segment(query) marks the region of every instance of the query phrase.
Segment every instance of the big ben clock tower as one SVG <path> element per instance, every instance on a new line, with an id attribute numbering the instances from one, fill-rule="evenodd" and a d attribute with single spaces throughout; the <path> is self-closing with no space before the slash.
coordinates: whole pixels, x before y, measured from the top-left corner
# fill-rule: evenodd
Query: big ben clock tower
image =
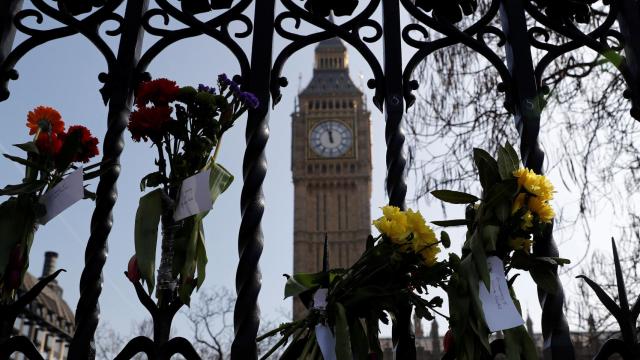
<path id="1" fill-rule="evenodd" d="M 354 263 L 364 251 L 366 237 L 370 234 L 371 156 L 370 114 L 366 108 L 362 93 L 354 84 L 349 75 L 349 61 L 346 46 L 337 38 L 321 41 L 315 49 L 315 61 L 313 77 L 309 84 L 299 95 L 299 107 L 292 117 L 292 171 L 294 187 L 294 273 L 305 272 L 319 272 L 322 268 L 322 260 L 324 236 L 328 235 L 330 268 L 347 267 Z M 297 300 L 294 304 L 294 317 L 298 317 L 304 309 Z"/>

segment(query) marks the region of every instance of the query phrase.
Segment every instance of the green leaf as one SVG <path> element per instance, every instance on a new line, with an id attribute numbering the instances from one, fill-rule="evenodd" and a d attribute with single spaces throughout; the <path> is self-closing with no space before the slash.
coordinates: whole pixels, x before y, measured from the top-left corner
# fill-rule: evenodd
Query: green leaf
<path id="1" fill-rule="evenodd" d="M 28 194 L 36 192 L 44 188 L 47 184 L 47 182 L 43 180 L 36 180 L 36 181 L 14 185 L 8 185 L 4 188 L 0 190 L 0 196 L 5 195 L 9 196 L 13 195 Z"/>
<path id="2" fill-rule="evenodd" d="M 467 193 L 455 191 L 447 190 L 435 190 L 431 192 L 433 196 L 445 202 L 455 204 L 468 204 L 478 202 L 479 198 L 473 195 Z"/>
<path id="3" fill-rule="evenodd" d="M 503 147 L 499 147 L 498 152 L 498 157 L 497 161 L 500 175 L 503 180 L 507 180 L 513 178 L 513 172 L 518 169 L 520 165 L 520 161 L 512 146 L 508 143 Z"/>
<path id="4" fill-rule="evenodd" d="M 443 231 L 441 231 L 440 235 L 442 244 L 444 248 L 449 248 L 451 244 L 451 240 L 449 235 L 447 232 Z"/>
<path id="5" fill-rule="evenodd" d="M 285 299 L 292 296 L 296 296 L 304 292 L 315 289 L 319 288 L 325 274 L 321 273 L 299 273 L 288 277 L 287 281 L 285 285 L 284 297 Z"/>
<path id="6" fill-rule="evenodd" d="M 40 154 L 39 153 L 39 151 L 34 141 L 30 141 L 25 143 L 20 144 L 16 144 L 12 145 L 28 153 Z"/>
<path id="7" fill-rule="evenodd" d="M 341 303 L 337 302 L 336 305 L 335 333 L 336 341 L 336 360 L 353 360 L 353 357 L 351 351 L 349 331 L 349 327 L 346 314 L 346 311 L 344 307 Z"/>
<path id="8" fill-rule="evenodd" d="M 482 238 L 484 245 L 485 250 L 490 252 L 491 251 L 496 251 L 496 244 L 498 240 L 498 236 L 500 232 L 500 227 L 495 225 L 483 225 L 482 228 Z"/>
<path id="9" fill-rule="evenodd" d="M 140 191 L 146 191 L 144 190 L 148 187 L 152 187 L 150 188 L 156 187 L 169 180 L 158 171 L 149 174 L 148 174 L 141 179 L 140 184 Z"/>
<path id="10" fill-rule="evenodd" d="M 474 148 L 473 153 L 475 163 L 478 170 L 481 184 L 484 190 L 490 188 L 501 179 L 498 167 L 497 161 L 489 154 L 485 151 L 478 148 Z"/>
<path id="11" fill-rule="evenodd" d="M 351 345 L 351 350 L 353 354 L 353 360 L 369 360 L 369 352 L 368 339 L 362 323 L 360 319 L 356 319 L 349 325 Z"/>
<path id="12" fill-rule="evenodd" d="M 503 331 L 506 350 L 507 359 L 512 360 L 537 360 L 538 358 L 535 346 L 530 336 L 527 332 L 524 326 L 521 326 Z"/>
<path id="13" fill-rule="evenodd" d="M 483 242 L 479 237 L 477 231 L 471 239 L 470 245 L 473 256 L 473 260 L 480 279 L 481 279 L 487 288 L 490 289 L 490 283 L 489 270 L 488 268 L 486 254 Z"/>
<path id="14" fill-rule="evenodd" d="M 140 198 L 139 205 L 136 213 L 135 230 L 135 245 L 136 255 L 142 279 L 147 282 L 149 293 L 151 294 L 155 285 L 155 260 L 158 229 L 162 212 L 162 189 L 157 189 Z"/>
<path id="15" fill-rule="evenodd" d="M 228 189 L 234 179 L 233 175 L 221 165 L 216 163 L 211 167 L 211 171 L 209 181 L 211 196 L 213 203 L 217 200 L 218 196 Z"/>
<path id="16" fill-rule="evenodd" d="M 196 256 L 197 280 L 197 288 L 199 289 L 202 285 L 204 281 L 205 277 L 206 265 L 208 261 L 207 254 L 206 256 L 206 251 L 204 239 L 204 231 L 201 223 L 199 234 L 197 241 Z"/>
<path id="17" fill-rule="evenodd" d="M 19 164 L 38 170 L 43 171 L 48 171 L 48 169 L 42 164 L 29 160 L 7 154 L 3 154 L 4 157 Z"/>
<path id="18" fill-rule="evenodd" d="M 23 252 L 25 255 L 25 262 L 21 274 L 21 280 L 28 267 L 28 257 L 35 233 L 35 214 L 33 213 L 31 200 L 27 197 L 21 198 L 11 197 L 0 205 L 0 278 L 2 278 L 7 266 L 11 260 L 10 256 L 16 245 L 23 244 Z"/>
<path id="19" fill-rule="evenodd" d="M 494 211 L 504 204 L 509 203 L 518 190 L 517 179 L 513 179 L 511 180 L 504 181 L 497 183 L 491 187 L 484 198 L 485 203 L 483 204 L 484 212 L 484 218 L 491 216 L 492 210 Z"/>
<path id="20" fill-rule="evenodd" d="M 465 219 L 458 219 L 454 220 L 450 220 L 432 221 L 431 223 L 438 226 L 445 227 L 466 226 L 469 224 L 469 221 Z"/>

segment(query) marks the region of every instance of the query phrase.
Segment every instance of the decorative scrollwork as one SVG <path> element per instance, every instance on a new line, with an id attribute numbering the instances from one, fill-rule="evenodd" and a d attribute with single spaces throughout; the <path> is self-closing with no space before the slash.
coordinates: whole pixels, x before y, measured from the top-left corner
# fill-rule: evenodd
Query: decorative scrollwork
<path id="1" fill-rule="evenodd" d="M 374 78 L 368 81 L 369 88 L 374 89 L 373 103 L 381 110 L 384 100 L 384 74 L 381 66 L 377 58 L 365 43 L 372 43 L 378 41 L 382 35 L 382 26 L 371 17 L 380 4 L 380 0 L 373 0 L 358 14 L 341 25 L 337 25 L 327 19 L 312 13 L 295 4 L 290 0 L 281 0 L 287 11 L 278 14 L 275 20 L 275 30 L 282 37 L 291 41 L 278 55 L 275 60 L 272 71 L 271 92 L 274 105 L 281 100 L 281 88 L 288 85 L 288 80 L 280 75 L 286 62 L 294 53 L 311 44 L 334 37 L 338 37 L 351 45 L 361 54 L 372 70 Z M 322 31 L 306 35 L 297 34 L 285 29 L 283 23 L 291 18 L 294 22 L 294 28 L 299 29 L 303 20 L 322 29 Z M 370 36 L 361 36 L 360 31 L 364 28 L 370 28 L 374 30 L 374 34 Z"/>
<path id="2" fill-rule="evenodd" d="M 248 73 L 250 66 L 245 52 L 233 38 L 247 38 L 253 31 L 253 25 L 250 18 L 243 13 L 251 3 L 251 0 L 243 0 L 216 17 L 204 22 L 200 20 L 193 15 L 179 9 L 166 0 L 157 0 L 158 8 L 150 9 L 143 15 L 143 27 L 148 33 L 161 37 L 142 56 L 138 64 L 138 73 L 144 73 L 149 64 L 158 54 L 171 45 L 181 40 L 202 35 L 207 35 L 217 40 L 231 51 L 238 61 L 241 75 L 245 77 Z M 166 26 L 170 25 L 170 20 L 174 19 L 186 26 L 177 30 L 160 28 L 151 24 L 152 19 L 159 16 L 162 18 L 162 23 Z M 231 35 L 229 31 L 229 25 L 234 22 L 239 22 L 244 25 L 245 29 Z"/>
<path id="3" fill-rule="evenodd" d="M 404 86 L 404 96 L 407 108 L 413 105 L 416 97 L 411 93 L 420 85 L 411 77 L 417 65 L 434 52 L 456 44 L 462 44 L 476 51 L 494 66 L 502 79 L 502 84 L 498 90 L 506 92 L 507 102 L 507 108 L 512 97 L 511 77 L 507 68 L 500 57 L 487 45 L 485 35 L 490 34 L 495 35 L 498 39 L 497 46 L 503 46 L 506 42 L 506 37 L 502 30 L 488 24 L 497 16 L 501 2 L 497 0 L 492 1 L 486 13 L 478 20 L 463 30 L 457 28 L 447 21 L 439 21 L 420 9 L 410 0 L 400 0 L 404 7 L 419 23 L 413 23 L 406 26 L 403 30 L 402 37 L 405 43 L 419 50 L 409 60 L 403 72 Z M 443 38 L 427 41 L 429 34 L 429 28 L 444 35 Z M 411 32 L 417 32 L 423 35 L 424 40 L 418 40 L 411 36 Z"/>
<path id="4" fill-rule="evenodd" d="M 107 21 L 115 21 L 119 24 L 115 29 L 107 30 L 106 35 L 113 36 L 120 34 L 123 22 L 123 17 L 114 11 L 124 0 L 109 0 L 97 10 L 80 20 L 49 5 L 44 0 L 31 0 L 36 9 L 27 9 L 17 12 L 14 17 L 14 25 L 17 30 L 30 36 L 14 48 L 6 57 L 0 65 L 0 101 L 7 99 L 9 95 L 8 84 L 9 80 L 16 80 L 18 76 L 15 66 L 24 55 L 35 48 L 45 43 L 58 39 L 77 34 L 81 34 L 90 41 L 105 58 L 109 73 L 111 73 L 115 64 L 115 54 L 99 34 L 100 27 Z M 31 27 L 26 24 L 25 19 L 34 18 L 37 24 L 42 24 L 45 15 L 63 24 L 63 26 L 44 30 Z"/>
<path id="5" fill-rule="evenodd" d="M 536 26 L 529 29 L 529 36 L 532 46 L 547 51 L 535 67 L 536 82 L 541 90 L 545 90 L 544 74 L 551 63 L 563 55 L 584 47 L 588 47 L 610 62 L 615 66 L 627 83 L 631 84 L 634 80 L 625 57 L 620 54 L 625 42 L 624 38 L 619 31 L 612 29 L 619 11 L 620 7 L 617 1 L 610 2 L 608 12 L 600 24 L 590 32 L 585 33 L 576 26 L 574 22 L 582 23 L 585 19 L 578 15 L 571 13 L 570 9 L 565 7 L 562 13 L 558 13 L 559 9 L 554 10 L 550 5 L 539 7 L 540 0 L 530 0 L 525 3 L 526 12 L 535 20 L 547 28 Z M 551 37 L 550 30 L 569 41 L 558 44 L 553 44 L 548 41 Z M 544 36 L 544 42 L 538 40 L 540 36 Z M 616 43 L 611 43 L 610 39 L 614 39 Z"/>

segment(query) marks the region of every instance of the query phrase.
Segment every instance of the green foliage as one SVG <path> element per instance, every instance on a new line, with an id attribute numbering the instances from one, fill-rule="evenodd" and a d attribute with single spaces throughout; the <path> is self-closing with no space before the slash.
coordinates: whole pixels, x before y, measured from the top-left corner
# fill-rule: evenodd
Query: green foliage
<path id="1" fill-rule="evenodd" d="M 147 283 L 148 290 L 151 295 L 155 285 L 155 264 L 156 248 L 158 229 L 162 212 L 162 189 L 157 189 L 140 198 L 139 205 L 136 214 L 135 229 L 134 236 L 136 256 L 138 260 L 138 266 L 140 270 L 142 279 Z"/>
<path id="2" fill-rule="evenodd" d="M 449 190 L 435 190 L 431 192 L 433 196 L 445 202 L 456 204 L 465 204 L 474 203 L 480 199 L 473 195 L 462 192 L 453 191 Z"/>

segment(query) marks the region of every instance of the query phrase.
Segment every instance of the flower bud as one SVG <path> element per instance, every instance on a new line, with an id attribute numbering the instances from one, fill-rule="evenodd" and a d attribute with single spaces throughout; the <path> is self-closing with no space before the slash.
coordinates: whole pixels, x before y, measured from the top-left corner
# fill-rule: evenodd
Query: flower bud
<path id="1" fill-rule="evenodd" d="M 136 255 L 133 255 L 129 261 L 128 266 L 128 270 L 127 275 L 128 279 L 132 282 L 136 282 L 140 281 L 141 278 L 141 274 L 138 265 L 138 261 Z"/>
<path id="2" fill-rule="evenodd" d="M 24 255 L 22 250 L 22 246 L 18 243 L 13 249 L 11 252 L 9 260 L 8 268 L 6 268 L 10 271 L 11 270 L 21 270 L 24 266 Z"/>
<path id="3" fill-rule="evenodd" d="M 11 270 L 7 275 L 5 283 L 7 288 L 10 290 L 14 290 L 19 288 L 21 284 L 21 278 L 20 280 L 21 271 L 19 270 Z"/>
<path id="4" fill-rule="evenodd" d="M 452 353 L 455 342 L 454 341 L 454 337 L 452 331 L 449 329 L 446 333 L 443 340 L 443 346 L 445 353 Z"/>

